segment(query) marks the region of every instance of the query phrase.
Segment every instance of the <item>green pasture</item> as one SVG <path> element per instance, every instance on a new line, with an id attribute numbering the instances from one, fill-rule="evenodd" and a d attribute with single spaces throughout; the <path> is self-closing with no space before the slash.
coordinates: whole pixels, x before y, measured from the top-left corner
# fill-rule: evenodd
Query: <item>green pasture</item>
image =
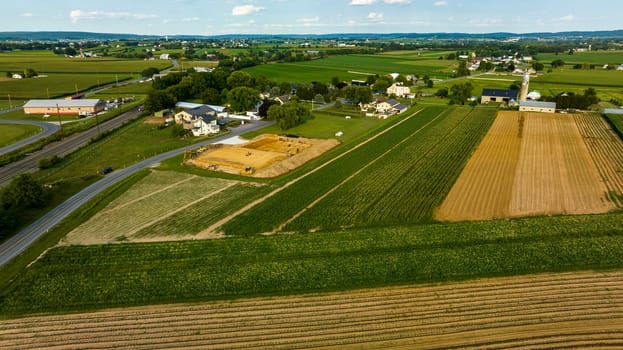
<path id="1" fill-rule="evenodd" d="M 108 57 L 86 58 L 68 58 L 60 55 L 56 55 L 50 51 L 19 51 L 8 53 L 0 53 L 0 72 L 9 72 L 18 73 L 23 71 L 28 68 L 35 69 L 39 74 L 62 73 L 78 73 L 109 74 L 113 73 L 137 75 L 143 70 L 147 68 L 154 67 L 161 69 L 167 68 L 171 66 L 171 62 L 167 60 L 159 60 L 149 61 L 134 59 L 120 59 Z"/>
<path id="2" fill-rule="evenodd" d="M 332 291 L 403 284 L 430 283 L 478 278 L 567 271 L 623 268 L 623 216 L 619 213 L 602 215 L 546 217 L 482 222 L 370 228 L 295 235 L 260 236 L 214 240 L 159 243 L 56 247 L 51 249 L 9 283 L 3 282 L 0 289 L 0 315 L 6 318 L 35 313 L 75 312 L 113 307 L 202 301 L 246 297 Z"/>
<path id="3" fill-rule="evenodd" d="M 361 114 L 360 110 L 351 110 L 347 109 L 339 110 L 332 108 L 325 110 L 318 110 L 313 112 L 313 119 L 309 120 L 303 124 L 285 131 L 280 129 L 276 124 L 254 132 L 243 135 L 249 139 L 262 134 L 268 133 L 281 134 L 285 133 L 298 135 L 310 138 L 319 138 L 323 139 L 334 138 L 344 142 L 349 142 L 371 130 L 388 122 L 372 117 L 367 117 Z M 340 137 L 334 136 L 338 131 L 342 131 L 344 135 Z M 346 120 L 346 116 L 352 117 Z"/>
<path id="4" fill-rule="evenodd" d="M 123 127 L 113 134 L 102 139 L 98 142 L 91 144 L 68 156 L 56 167 L 38 172 L 35 176 L 45 182 L 55 182 L 77 177 L 93 175 L 106 166 L 111 166 L 115 169 L 122 168 L 155 155 L 191 144 L 206 138 L 188 138 L 182 139 L 173 135 L 170 128 L 159 129 L 157 125 L 148 125 L 139 120 Z"/>
<path id="5" fill-rule="evenodd" d="M 556 69 L 552 72 L 541 75 L 535 77 L 531 77 L 530 84 L 554 84 L 576 86 L 582 86 L 598 88 L 601 87 L 616 87 L 623 88 L 623 71 L 593 70 L 578 70 L 565 68 L 563 69 Z"/>
<path id="6" fill-rule="evenodd" d="M 33 136 L 41 132 L 41 128 L 39 126 L 29 125 L 20 125 L 4 124 L 0 124 L 0 147 L 7 146 L 26 138 Z"/>
<path id="7" fill-rule="evenodd" d="M 310 82 L 315 81 L 326 82 L 330 81 L 332 77 L 336 76 L 345 82 L 353 79 L 365 80 L 368 74 L 386 75 L 392 73 L 399 73 L 405 75 L 412 74 L 422 76 L 427 75 L 434 79 L 446 79 L 451 76 L 452 72 L 456 67 L 457 61 L 440 60 L 436 59 L 418 60 L 411 60 L 392 56 L 374 55 L 347 55 L 343 56 L 334 56 L 327 58 L 301 62 L 271 64 L 256 66 L 246 70 L 253 75 L 262 75 L 277 81 Z"/>
<path id="8" fill-rule="evenodd" d="M 74 94 L 78 92 L 132 78 L 133 76 L 126 74 L 68 74 L 50 74 L 44 77 L 24 79 L 0 80 L 0 91 L 2 91 L 0 99 L 7 100 L 9 94 L 14 106 L 23 104 L 31 99 L 39 99 L 56 98 Z"/>
<path id="9" fill-rule="evenodd" d="M 568 65 L 582 64 L 586 63 L 590 64 L 594 64 L 599 67 L 608 64 L 623 64 L 623 50 L 616 50 L 612 51 L 597 51 L 575 52 L 571 56 L 565 53 L 561 53 L 557 55 L 552 53 L 539 53 L 537 56 L 538 60 L 548 66 L 552 61 L 560 59 L 564 61 Z"/>

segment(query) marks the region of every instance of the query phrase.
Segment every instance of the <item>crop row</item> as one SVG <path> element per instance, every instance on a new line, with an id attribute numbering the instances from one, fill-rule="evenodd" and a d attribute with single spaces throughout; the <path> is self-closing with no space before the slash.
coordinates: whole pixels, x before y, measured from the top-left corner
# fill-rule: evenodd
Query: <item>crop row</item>
<path id="1" fill-rule="evenodd" d="M 308 205 L 342 181 L 349 177 L 375 158 L 381 155 L 397 143 L 413 134 L 418 133 L 434 125 L 443 121 L 443 107 L 435 107 L 425 109 L 414 115 L 409 116 L 400 123 L 373 139 L 363 143 L 356 149 L 311 174 L 306 176 L 272 196 L 225 224 L 221 229 L 228 235 L 246 235 L 273 231 Z"/>
<path id="2" fill-rule="evenodd" d="M 193 205 L 137 232 L 135 237 L 166 236 L 172 236 L 195 235 L 225 216 L 230 214 L 247 202 L 252 200 L 265 192 L 265 191 L 258 190 L 257 186 L 250 185 L 238 184 L 208 197 Z"/>
<path id="3" fill-rule="evenodd" d="M 550 217 L 484 222 L 377 228 L 299 235 L 258 236 L 217 240 L 140 244 L 58 247 L 49 251 L 0 293 L 0 314 L 9 316 L 36 312 L 76 310 L 239 297 L 251 295 L 263 295 L 371 287 L 391 284 L 433 282 L 457 279 L 583 269 L 623 268 L 623 223 L 620 212 L 596 216 Z"/>
<path id="4" fill-rule="evenodd" d="M 441 203 L 475 147 L 490 126 L 495 116 L 493 111 L 464 109 L 460 108 L 454 110 L 439 123 L 429 128 L 423 133 L 407 137 L 404 142 L 370 164 L 368 168 L 344 184 L 288 226 L 286 230 L 305 230 L 321 228 L 325 229 L 356 226 L 417 223 L 427 220 L 431 217 L 433 209 Z"/>
<path id="5" fill-rule="evenodd" d="M 199 177 L 188 177 L 188 175 L 182 175 L 182 181 L 172 183 L 168 185 L 161 183 L 160 175 L 167 178 L 168 174 L 155 173 L 142 180 L 138 189 L 128 194 L 127 198 L 123 195 L 108 207 L 103 210 L 68 234 L 67 242 L 79 242 L 88 241 L 93 238 L 111 240 L 120 236 L 130 236 L 145 226 L 160 219 L 184 206 L 208 196 L 231 183 L 224 180 Z"/>

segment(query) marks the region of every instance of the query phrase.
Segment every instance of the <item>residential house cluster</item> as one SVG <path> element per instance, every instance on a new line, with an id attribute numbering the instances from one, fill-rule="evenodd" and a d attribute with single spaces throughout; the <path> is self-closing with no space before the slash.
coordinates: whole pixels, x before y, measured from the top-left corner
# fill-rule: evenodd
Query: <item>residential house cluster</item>
<path id="1" fill-rule="evenodd" d="M 218 118 L 223 116 L 227 113 L 224 107 L 188 103 L 184 102 L 180 102 L 175 106 L 182 109 L 180 112 L 176 113 L 174 117 L 175 123 L 183 125 L 184 129 L 190 130 L 194 136 L 202 136 L 219 133 L 220 129 Z"/>
<path id="2" fill-rule="evenodd" d="M 375 116 L 379 118 L 384 119 L 392 115 L 399 114 L 405 112 L 410 106 L 403 104 L 398 101 L 394 99 L 385 100 L 384 98 L 379 98 L 374 101 L 368 104 L 362 105 L 360 106 L 362 111 L 366 112 L 366 116 Z"/>

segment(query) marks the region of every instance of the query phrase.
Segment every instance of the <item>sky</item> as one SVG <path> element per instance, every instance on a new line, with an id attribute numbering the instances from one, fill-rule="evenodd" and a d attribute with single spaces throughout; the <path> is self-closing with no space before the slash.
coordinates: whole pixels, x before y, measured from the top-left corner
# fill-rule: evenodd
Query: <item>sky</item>
<path id="1" fill-rule="evenodd" d="M 0 25 L 0 31 L 78 31 L 151 35 L 286 34 L 377 33 L 414 33 L 455 32 L 472 33 L 511 32 L 517 33 L 608 30 L 623 29 L 623 0 L 532 0 L 516 1 L 464 0 L 224 0 L 79 0 L 19 0 L 3 2 Z"/>

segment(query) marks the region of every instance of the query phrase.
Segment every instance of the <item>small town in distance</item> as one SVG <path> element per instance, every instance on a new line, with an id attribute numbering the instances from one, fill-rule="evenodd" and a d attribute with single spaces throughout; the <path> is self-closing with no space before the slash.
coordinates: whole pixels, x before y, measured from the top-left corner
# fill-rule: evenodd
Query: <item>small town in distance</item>
<path id="1" fill-rule="evenodd" d="M 7 31 L 0 33 L 0 349 L 96 348 L 369 348 L 623 348 L 622 284 L 623 248 L 623 29 L 588 22 L 602 1 L 589 5 L 571 3 L 563 10 L 546 2 L 536 7 L 554 17 L 511 16 L 492 3 L 476 12 L 453 1 L 422 2 L 345 0 L 331 4 L 335 13 L 321 13 L 312 5 L 289 1 L 210 4 L 213 21 L 206 23 L 207 4 L 187 1 L 146 9 L 116 1 L 89 7 L 72 0 L 55 8 L 38 1 L 38 7 L 58 20 L 17 3 L 7 7 Z M 42 31 L 21 30 L 37 19 Z"/>

